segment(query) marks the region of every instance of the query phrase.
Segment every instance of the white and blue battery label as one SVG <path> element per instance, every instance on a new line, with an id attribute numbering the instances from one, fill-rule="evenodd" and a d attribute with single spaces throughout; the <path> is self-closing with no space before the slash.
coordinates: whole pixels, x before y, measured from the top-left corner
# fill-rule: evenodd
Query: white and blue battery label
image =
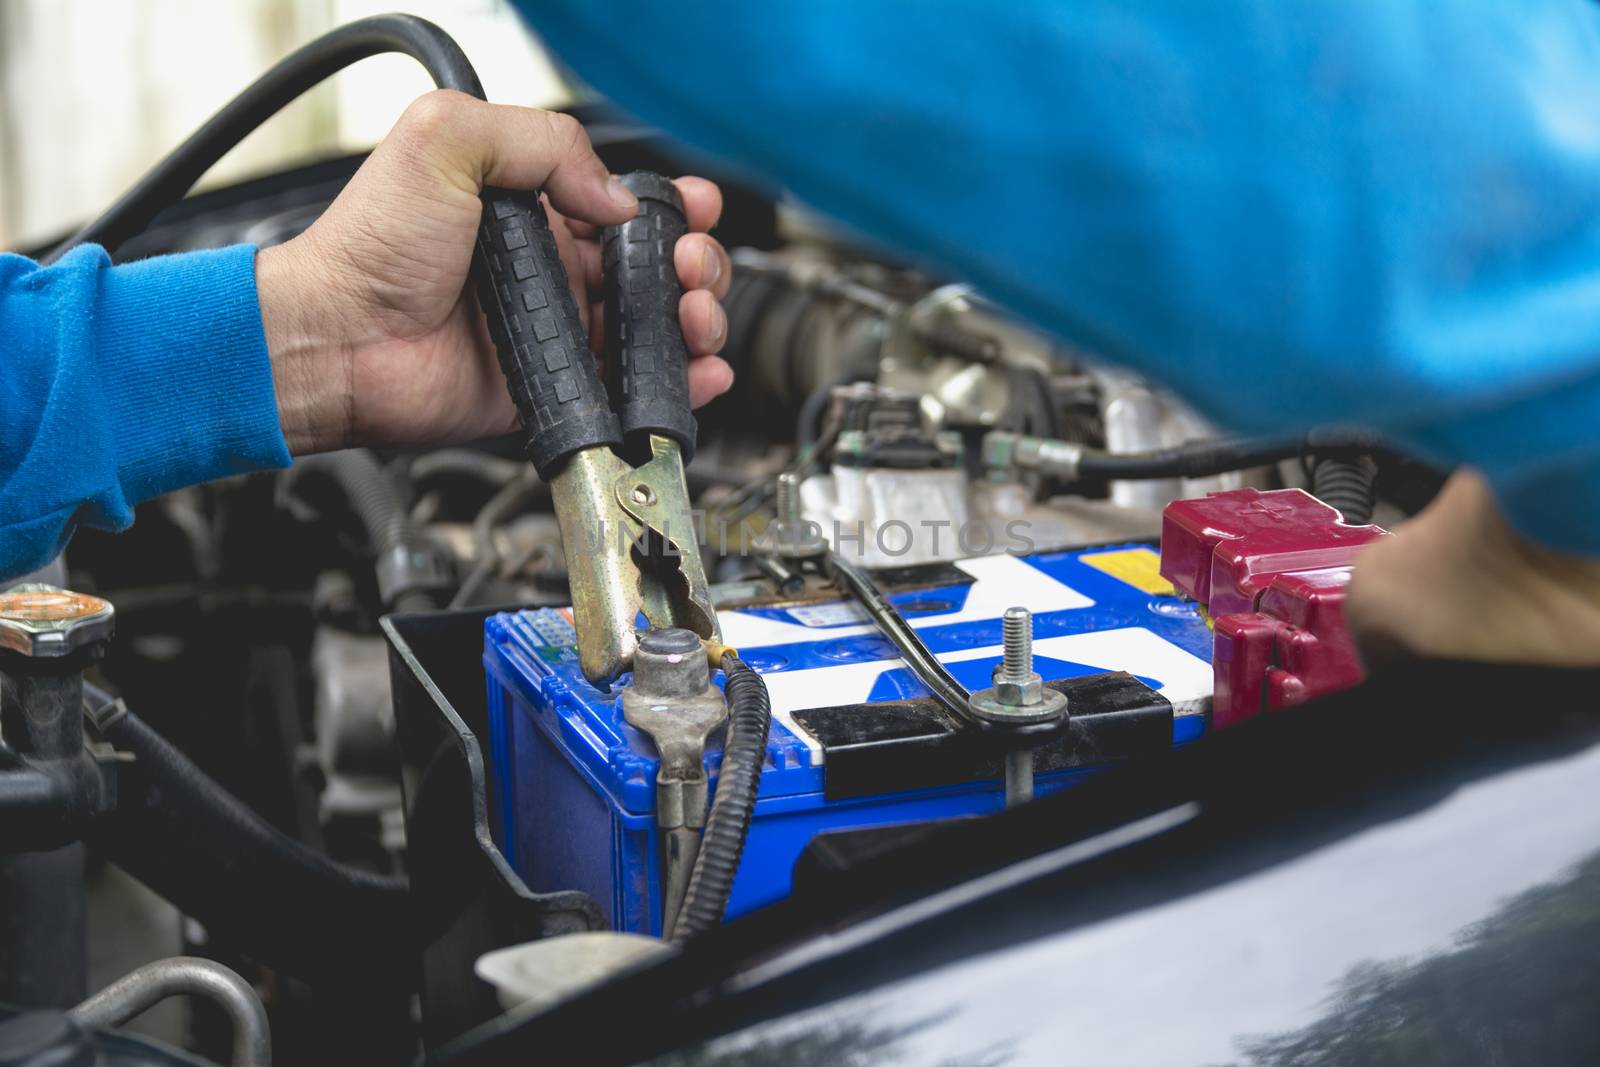
<path id="1" fill-rule="evenodd" d="M 955 562 L 963 580 L 889 595 L 937 658 L 969 689 L 984 688 L 1001 656 L 1001 617 L 1008 607 L 1025 606 L 1033 613 L 1035 668 L 1047 681 L 1118 671 L 1130 673 L 1163 694 L 1175 707 L 1194 706 L 1212 693 L 1211 634 L 1194 606 L 1179 599 L 1159 576 L 1155 551 L 1143 545 L 1018 556 L 994 555 Z M 930 695 L 855 602 L 840 601 L 720 611 L 722 638 L 766 678 L 776 723 L 810 749 L 814 766 L 822 759 L 821 745 L 792 718 L 795 712 L 823 707 L 908 699 Z"/>

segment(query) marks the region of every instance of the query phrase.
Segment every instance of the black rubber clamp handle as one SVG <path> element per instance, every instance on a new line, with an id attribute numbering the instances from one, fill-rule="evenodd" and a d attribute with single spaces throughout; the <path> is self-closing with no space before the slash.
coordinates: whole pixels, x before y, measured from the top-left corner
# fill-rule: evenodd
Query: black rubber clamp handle
<path id="1" fill-rule="evenodd" d="M 597 445 L 620 446 L 621 432 L 600 379 L 548 218 L 535 193 L 486 188 L 485 203 L 472 272 L 502 370 L 524 428 L 529 459 L 546 481 L 558 470 L 562 460 L 576 451 Z"/>
<path id="2" fill-rule="evenodd" d="M 680 328 L 679 305 L 683 293 L 674 264 L 675 245 L 688 229 L 681 197 L 669 178 L 641 170 L 622 176 L 622 182 L 641 202 L 635 218 L 604 230 L 602 261 L 604 274 L 607 382 L 628 443 L 636 448 L 640 434 L 659 433 L 678 441 L 686 463 L 693 456 L 697 425 L 691 413 L 688 388 L 688 351 Z"/>

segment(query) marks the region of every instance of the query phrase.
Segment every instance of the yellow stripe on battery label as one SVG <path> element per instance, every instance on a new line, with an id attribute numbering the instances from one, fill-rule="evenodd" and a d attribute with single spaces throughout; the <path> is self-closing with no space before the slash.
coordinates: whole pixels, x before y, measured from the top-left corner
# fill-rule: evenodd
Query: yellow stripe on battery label
<path id="1" fill-rule="evenodd" d="M 1175 588 L 1159 573 L 1160 560 L 1157 552 L 1144 548 L 1136 548 L 1080 556 L 1080 561 L 1144 592 L 1159 595 L 1175 596 Z"/>

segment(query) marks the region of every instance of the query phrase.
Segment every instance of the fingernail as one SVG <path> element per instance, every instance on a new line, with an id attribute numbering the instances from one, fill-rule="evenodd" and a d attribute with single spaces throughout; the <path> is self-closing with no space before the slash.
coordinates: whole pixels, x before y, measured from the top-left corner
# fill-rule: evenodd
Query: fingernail
<path id="1" fill-rule="evenodd" d="M 718 281 L 721 269 L 719 258 L 709 246 L 703 250 L 701 270 L 700 287 L 709 289 Z"/>
<path id="2" fill-rule="evenodd" d="M 620 207 L 630 209 L 636 209 L 638 205 L 638 200 L 625 186 L 620 178 L 614 174 L 607 178 L 607 192 L 614 203 Z"/>
<path id="3" fill-rule="evenodd" d="M 714 322 L 711 343 L 719 348 L 725 339 L 728 324 L 725 312 L 724 313 L 718 304 L 717 313 L 714 317 Z"/>

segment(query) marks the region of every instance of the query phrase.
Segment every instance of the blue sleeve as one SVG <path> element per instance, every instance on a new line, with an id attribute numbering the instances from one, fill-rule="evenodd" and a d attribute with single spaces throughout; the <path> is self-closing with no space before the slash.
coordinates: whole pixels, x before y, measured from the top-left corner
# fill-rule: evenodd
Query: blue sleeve
<path id="1" fill-rule="evenodd" d="M 0 255 L 0 580 L 46 564 L 62 549 L 77 523 L 118 531 L 132 523 L 134 504 L 174 489 L 231 474 L 287 465 L 255 286 L 253 246 L 156 258 L 114 267 L 99 247 L 85 245 L 47 269 L 16 255 Z"/>
<path id="2" fill-rule="evenodd" d="M 1600 552 L 1600 145 L 1600 7 L 1590 0 L 1526 0 L 1513 4 L 1442 4 L 1408 0 L 1212 0 L 1205 2 L 922 0 L 918 2 L 692 0 L 518 0 L 551 49 L 618 103 L 690 143 L 768 177 L 847 225 L 973 283 L 1017 312 L 1087 350 L 1172 385 L 1218 422 L 1244 432 L 1281 432 L 1329 422 L 1369 424 L 1434 460 L 1475 464 L 1487 473 L 1513 522 L 1553 547 Z"/>

